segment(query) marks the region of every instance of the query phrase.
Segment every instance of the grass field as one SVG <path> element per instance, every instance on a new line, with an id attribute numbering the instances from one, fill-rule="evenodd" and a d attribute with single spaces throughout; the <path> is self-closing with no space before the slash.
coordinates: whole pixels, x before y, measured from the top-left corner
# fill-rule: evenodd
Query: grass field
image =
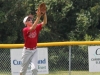
<path id="1" fill-rule="evenodd" d="M 100 72 L 96 73 L 98 72 L 94 73 L 91 73 L 87 71 L 71 71 L 71 75 L 100 75 Z M 58 72 L 53 72 L 49 74 L 43 74 L 46 75 L 69 75 L 69 71 L 58 71 L 60 72 L 56 71 Z"/>
<path id="2" fill-rule="evenodd" d="M 93 72 L 93 73 L 86 71 L 71 71 L 71 75 L 100 75 L 100 72 Z M 52 72 L 49 74 L 38 74 L 41 75 L 69 75 L 69 71 L 58 71 L 56 72 Z M 1 73 L 0 71 L 0 75 L 12 75 L 8 72 L 3 72 Z"/>

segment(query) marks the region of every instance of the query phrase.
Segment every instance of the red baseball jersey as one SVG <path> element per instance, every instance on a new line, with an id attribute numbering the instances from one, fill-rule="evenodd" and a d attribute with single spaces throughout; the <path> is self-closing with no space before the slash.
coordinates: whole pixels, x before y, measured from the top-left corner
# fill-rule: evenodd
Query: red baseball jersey
<path id="1" fill-rule="evenodd" d="M 32 32 L 28 31 L 31 29 L 28 27 L 23 28 L 23 32 L 24 42 L 24 46 L 28 48 L 33 48 L 37 46 L 37 42 L 39 33 L 42 28 L 42 24 L 38 24 L 36 27 L 36 29 L 31 31 Z"/>

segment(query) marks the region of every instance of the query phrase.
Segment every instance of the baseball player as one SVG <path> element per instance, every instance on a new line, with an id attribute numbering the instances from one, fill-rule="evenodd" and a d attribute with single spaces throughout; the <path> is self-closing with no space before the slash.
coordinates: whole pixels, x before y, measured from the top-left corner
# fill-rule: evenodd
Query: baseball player
<path id="1" fill-rule="evenodd" d="M 23 19 L 23 23 L 24 23 L 26 27 L 24 28 L 23 29 L 23 35 L 25 42 L 22 54 L 21 62 L 22 61 L 20 73 L 20 75 L 25 75 L 29 64 L 31 64 L 31 67 L 32 75 L 37 75 L 38 70 L 37 69 L 37 42 L 39 33 L 43 26 L 45 26 L 45 25 L 47 22 L 47 18 L 46 11 L 42 13 L 41 11 L 37 11 L 36 14 L 37 12 L 37 17 L 35 21 L 34 20 L 34 24 L 32 20 L 33 18 L 33 16 L 31 15 L 27 16 Z M 43 18 L 43 22 L 39 23 L 38 23 L 41 17 L 41 16 L 45 17 Z"/>

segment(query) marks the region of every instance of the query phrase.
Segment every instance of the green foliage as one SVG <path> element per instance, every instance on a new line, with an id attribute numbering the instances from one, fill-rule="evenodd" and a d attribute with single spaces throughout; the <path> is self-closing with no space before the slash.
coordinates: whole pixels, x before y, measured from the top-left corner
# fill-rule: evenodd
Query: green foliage
<path id="1" fill-rule="evenodd" d="M 92 21 L 91 19 L 93 27 L 95 27 L 100 23 L 98 22 L 100 18 L 100 5 L 97 3 L 95 6 L 91 7 L 90 11 L 91 9 L 91 15 Z"/>
<path id="2" fill-rule="evenodd" d="M 87 34 L 85 34 L 84 38 L 86 41 L 90 41 L 94 39 L 91 38 L 93 37 Z"/>
<path id="3" fill-rule="evenodd" d="M 78 13 L 77 12 L 77 16 L 76 23 L 77 24 L 76 27 L 75 32 L 77 32 L 79 36 L 76 37 L 79 39 L 80 40 L 84 40 L 84 37 L 88 30 L 88 29 L 91 25 L 91 20 L 90 16 L 91 18 L 90 12 L 82 10 Z M 80 38 L 80 37 L 81 37 L 82 38 Z M 79 38 L 78 38 L 78 37 L 79 37 Z"/>
<path id="4" fill-rule="evenodd" d="M 44 27 L 41 33 L 40 32 L 39 42 L 54 41 L 66 41 L 71 40 L 75 41 L 80 40 L 87 40 L 86 37 L 86 33 L 89 37 L 90 35 L 92 39 L 89 40 L 91 40 L 97 39 L 96 35 L 100 34 L 99 33 L 99 29 L 98 30 L 97 25 L 99 28 L 100 11 L 100 1 L 98 0 L 79 0 L 58 0 L 60 1 L 54 0 L 20 0 L 16 0 L 10 1 L 12 0 L 7 1 L 5 0 L 1 0 L 0 3 L 0 26 L 1 24 L 0 31 L 0 38 L 3 40 L 0 40 L 1 43 L 23 43 L 22 30 L 22 29 L 24 26 L 24 24 L 22 22 L 23 18 L 27 15 L 29 14 L 33 14 L 35 19 L 35 11 L 40 3 L 45 2 L 47 7 L 48 24 L 47 25 L 45 28 Z M 46 35 L 48 36 L 43 36 Z M 95 32 L 92 32 L 93 31 Z M 95 34 L 96 33 L 98 34 Z M 6 36 L 8 37 L 5 37 Z M 46 39 L 43 39 L 44 38 Z"/>

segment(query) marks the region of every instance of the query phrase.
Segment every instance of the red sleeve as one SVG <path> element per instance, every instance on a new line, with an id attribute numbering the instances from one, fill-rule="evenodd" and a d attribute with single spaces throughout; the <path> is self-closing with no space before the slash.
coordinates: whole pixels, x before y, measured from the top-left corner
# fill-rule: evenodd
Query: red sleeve
<path id="1" fill-rule="evenodd" d="M 23 35 L 24 39 L 26 39 L 29 33 L 29 28 L 24 28 L 23 31 Z"/>
<path id="2" fill-rule="evenodd" d="M 36 28 L 36 31 L 39 33 L 42 28 L 42 24 L 38 24 Z"/>

